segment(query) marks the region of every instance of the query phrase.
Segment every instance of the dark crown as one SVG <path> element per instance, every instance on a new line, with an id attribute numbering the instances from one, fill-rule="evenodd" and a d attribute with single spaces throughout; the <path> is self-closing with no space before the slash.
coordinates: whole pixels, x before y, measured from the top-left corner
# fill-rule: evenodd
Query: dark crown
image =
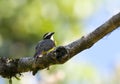
<path id="1" fill-rule="evenodd" d="M 43 39 L 51 39 L 51 36 L 56 32 L 49 32 L 45 34 L 44 33 Z"/>

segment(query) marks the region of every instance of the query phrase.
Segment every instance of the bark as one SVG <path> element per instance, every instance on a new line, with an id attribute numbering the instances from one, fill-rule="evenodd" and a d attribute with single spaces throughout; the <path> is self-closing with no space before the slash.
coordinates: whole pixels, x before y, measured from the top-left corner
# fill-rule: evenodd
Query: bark
<path id="1" fill-rule="evenodd" d="M 110 33 L 114 30 L 118 28 L 120 25 L 120 13 L 119 13 L 115 15 L 106 22 L 99 27 L 95 30 L 88 34 L 84 36 L 83 36 L 79 39 L 65 46 L 60 46 L 56 47 L 53 51 L 50 52 L 46 55 L 37 59 L 37 60 L 32 57 L 34 56 L 30 57 L 26 57 L 18 59 L 1 58 L 0 59 L 0 75 L 5 78 L 17 77 L 16 76 L 16 75 L 21 73 L 24 72 L 33 71 L 37 69 L 37 70 L 41 70 L 47 68 L 52 65 L 57 64 L 62 64 L 64 63 L 77 54 L 86 49 L 90 48 L 94 44 L 105 36 Z"/>

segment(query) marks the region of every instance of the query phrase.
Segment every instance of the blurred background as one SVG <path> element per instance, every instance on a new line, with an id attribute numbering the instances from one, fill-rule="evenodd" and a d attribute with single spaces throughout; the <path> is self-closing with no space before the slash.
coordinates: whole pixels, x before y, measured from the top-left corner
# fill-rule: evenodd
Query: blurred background
<path id="1" fill-rule="evenodd" d="M 111 1 L 109 0 L 0 0 L 0 56 L 3 57 L 18 58 L 22 57 L 33 56 L 35 47 L 38 42 L 46 32 L 53 31 L 55 32 L 54 38 L 56 39 L 57 45 L 57 46 L 62 45 L 66 45 L 71 42 L 92 31 L 102 24 L 115 14 L 117 14 L 120 10 L 120 1 L 118 0 Z M 64 64 L 60 65 L 55 65 L 50 67 L 50 70 L 42 70 L 37 73 L 36 76 L 32 76 L 31 72 L 29 72 L 23 73 L 23 77 L 22 75 L 20 80 L 13 79 L 13 84 L 27 84 L 25 83 L 32 84 L 120 84 L 120 61 L 119 63 L 120 57 L 120 40 L 118 37 L 120 34 L 120 29 L 118 29 L 109 34 L 99 41 L 92 47 L 80 53 Z M 0 84 L 8 84 L 8 80 L 1 77 L 0 80 Z"/>

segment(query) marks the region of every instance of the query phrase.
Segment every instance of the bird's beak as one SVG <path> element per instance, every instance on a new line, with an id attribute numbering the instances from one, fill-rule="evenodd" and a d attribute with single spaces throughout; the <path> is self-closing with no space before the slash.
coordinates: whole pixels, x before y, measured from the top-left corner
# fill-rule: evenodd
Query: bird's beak
<path id="1" fill-rule="evenodd" d="M 53 35 L 55 32 L 50 33 Z"/>

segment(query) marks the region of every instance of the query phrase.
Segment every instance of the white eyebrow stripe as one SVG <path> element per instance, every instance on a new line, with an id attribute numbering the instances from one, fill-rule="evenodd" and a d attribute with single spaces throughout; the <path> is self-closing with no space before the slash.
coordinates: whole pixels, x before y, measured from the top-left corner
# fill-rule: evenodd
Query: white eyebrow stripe
<path id="1" fill-rule="evenodd" d="M 50 32 L 46 35 L 48 36 L 52 33 Z"/>
<path id="2" fill-rule="evenodd" d="M 51 34 L 51 32 L 49 32 L 45 37 L 45 38 Z"/>

